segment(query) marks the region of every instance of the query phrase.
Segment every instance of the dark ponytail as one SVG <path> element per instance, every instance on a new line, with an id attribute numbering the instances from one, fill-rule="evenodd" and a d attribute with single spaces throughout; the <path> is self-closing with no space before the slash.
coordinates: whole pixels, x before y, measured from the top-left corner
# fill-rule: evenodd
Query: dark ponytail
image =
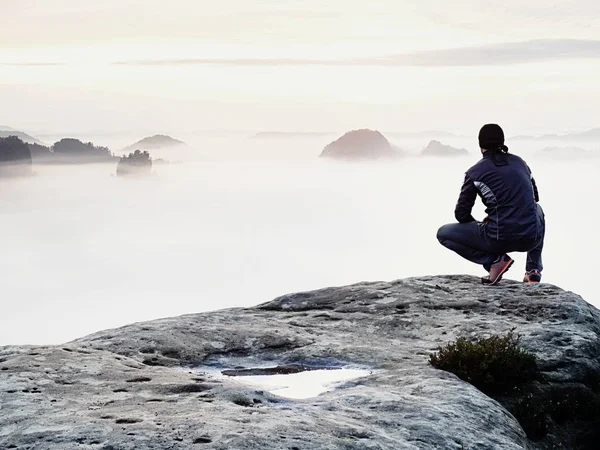
<path id="1" fill-rule="evenodd" d="M 493 161 L 496 166 L 504 166 L 508 164 L 507 160 L 505 155 L 507 154 L 509 149 L 506 145 L 502 144 L 492 149 L 491 148 L 492 158 Z"/>

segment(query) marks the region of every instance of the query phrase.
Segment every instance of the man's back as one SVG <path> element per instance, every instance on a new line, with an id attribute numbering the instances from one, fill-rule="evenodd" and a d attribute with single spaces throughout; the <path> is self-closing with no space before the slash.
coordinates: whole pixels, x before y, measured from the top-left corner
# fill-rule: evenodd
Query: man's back
<path id="1" fill-rule="evenodd" d="M 535 237 L 537 232 L 537 206 L 538 194 L 529 167 L 520 157 L 510 154 L 494 155 L 490 152 L 485 152 L 481 160 L 466 172 L 465 184 L 471 184 L 477 194 L 481 197 L 486 209 L 487 217 L 485 221 L 487 234 L 498 241 L 523 237 Z M 457 204 L 456 214 L 459 221 L 464 218 L 466 211 L 470 211 L 473 204 L 471 200 L 472 194 L 470 186 L 465 186 Z"/>

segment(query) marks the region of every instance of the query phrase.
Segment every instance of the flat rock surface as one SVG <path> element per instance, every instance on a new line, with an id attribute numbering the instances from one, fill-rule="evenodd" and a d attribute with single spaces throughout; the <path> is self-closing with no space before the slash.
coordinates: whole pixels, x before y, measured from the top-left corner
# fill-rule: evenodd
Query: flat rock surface
<path id="1" fill-rule="evenodd" d="M 514 330 L 522 336 L 522 346 L 537 355 L 549 383 L 588 386 L 600 379 L 600 313 L 577 295 L 547 284 L 528 285 L 507 281 L 496 287 L 483 287 L 474 276 L 440 276 L 359 284 L 285 296 L 253 308 L 227 310 L 163 319 L 100 332 L 61 346 L 0 347 L 0 449 L 289 449 L 531 449 L 547 447 L 528 439 L 520 424 L 501 404 L 449 373 L 432 368 L 428 362 L 431 352 L 459 336 L 482 337 Z M 236 378 L 214 378 L 200 368 L 218 363 L 229 370 L 294 365 L 333 367 L 347 364 L 374 369 L 371 375 L 343 384 L 334 390 L 306 400 L 289 400 L 240 384 Z"/>

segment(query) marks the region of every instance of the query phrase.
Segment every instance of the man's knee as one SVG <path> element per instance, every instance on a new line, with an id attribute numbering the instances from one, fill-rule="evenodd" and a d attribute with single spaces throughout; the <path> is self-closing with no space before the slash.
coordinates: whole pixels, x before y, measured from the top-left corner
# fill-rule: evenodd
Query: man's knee
<path id="1" fill-rule="evenodd" d="M 440 244 L 445 245 L 444 243 L 448 241 L 450 238 L 453 224 L 447 224 L 442 226 L 438 229 L 436 237 Z"/>

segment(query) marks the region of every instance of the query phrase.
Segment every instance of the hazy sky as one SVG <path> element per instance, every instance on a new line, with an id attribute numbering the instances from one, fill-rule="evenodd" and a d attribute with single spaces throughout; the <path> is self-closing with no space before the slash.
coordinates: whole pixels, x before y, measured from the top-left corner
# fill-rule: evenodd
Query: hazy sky
<path id="1" fill-rule="evenodd" d="M 0 0 L 0 124 L 40 132 L 110 130 L 208 130 L 213 129 L 282 130 L 340 130 L 359 127 L 404 131 L 436 128 L 469 133 L 486 121 L 502 122 L 508 132 L 577 130 L 600 126 L 600 85 L 597 81 L 600 64 L 600 3 L 595 0 L 547 0 L 487 2 L 476 0 L 456 0 L 450 4 L 436 0 L 332 0 L 222 1 L 190 0 L 105 0 L 99 3 L 83 0 Z"/>

